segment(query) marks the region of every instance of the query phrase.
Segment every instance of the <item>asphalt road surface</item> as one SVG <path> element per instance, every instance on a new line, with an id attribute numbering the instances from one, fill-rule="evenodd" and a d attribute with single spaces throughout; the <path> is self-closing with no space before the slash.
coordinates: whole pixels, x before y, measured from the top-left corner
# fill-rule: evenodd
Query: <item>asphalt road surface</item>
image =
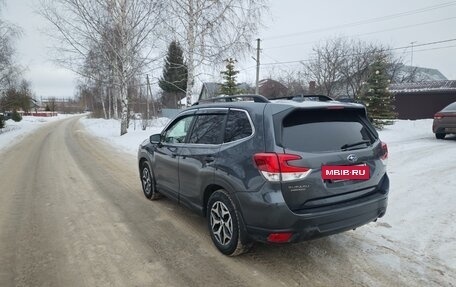
<path id="1" fill-rule="evenodd" d="M 48 124 L 9 149 L 0 152 L 0 286 L 409 286 L 452 285 L 444 275 L 447 270 L 429 270 L 422 267 L 422 260 L 371 242 L 355 231 L 313 241 L 283 246 L 256 245 L 250 253 L 234 258 L 224 256 L 215 249 L 208 234 L 205 219 L 166 199 L 153 202 L 147 200 L 142 194 L 135 157 L 120 153 L 86 133 L 78 121 L 79 116 Z M 392 254 L 401 257 L 400 262 L 380 263 L 378 259 Z"/>

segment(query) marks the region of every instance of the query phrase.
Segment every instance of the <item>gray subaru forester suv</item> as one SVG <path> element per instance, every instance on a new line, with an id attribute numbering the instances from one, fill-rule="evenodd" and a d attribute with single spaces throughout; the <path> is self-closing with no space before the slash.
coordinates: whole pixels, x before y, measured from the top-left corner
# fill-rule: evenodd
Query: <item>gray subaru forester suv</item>
<path id="1" fill-rule="evenodd" d="M 375 129 L 368 120 L 364 106 L 358 104 L 337 102 L 323 97 L 319 101 L 269 100 L 259 95 L 226 97 L 211 103 L 195 105 L 181 112 L 166 126 L 161 134 L 153 135 L 139 147 L 138 158 L 140 177 L 145 196 L 153 201 L 163 195 L 207 217 L 208 228 L 214 244 L 224 254 L 233 256 L 247 251 L 254 241 L 273 243 L 286 243 L 312 239 L 353 229 L 376 220 L 386 213 L 389 181 L 386 171 L 388 152 L 386 144 L 381 142 Z"/>

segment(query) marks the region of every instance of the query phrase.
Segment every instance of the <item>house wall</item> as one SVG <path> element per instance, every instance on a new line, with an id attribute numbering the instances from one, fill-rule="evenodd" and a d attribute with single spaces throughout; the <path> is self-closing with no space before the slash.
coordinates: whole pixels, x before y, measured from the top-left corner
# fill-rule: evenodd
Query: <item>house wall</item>
<path id="1" fill-rule="evenodd" d="M 408 119 L 412 120 L 419 119 L 424 119 L 433 118 L 434 114 L 449 104 L 456 101 L 456 91 L 449 92 L 415 92 L 399 93 L 395 94 L 395 102 L 396 110 L 399 119 Z"/>

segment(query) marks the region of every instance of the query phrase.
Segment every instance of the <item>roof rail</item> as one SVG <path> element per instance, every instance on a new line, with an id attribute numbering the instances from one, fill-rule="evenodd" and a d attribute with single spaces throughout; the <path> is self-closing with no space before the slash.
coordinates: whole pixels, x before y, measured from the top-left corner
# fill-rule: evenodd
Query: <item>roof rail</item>
<path id="1" fill-rule="evenodd" d="M 288 96 L 271 99 L 274 100 L 278 100 L 283 99 L 296 101 L 297 102 L 301 102 L 306 100 L 307 99 L 317 98 L 319 102 L 333 101 L 335 100 L 325 95 L 296 95 L 294 96 Z"/>
<path id="2" fill-rule="evenodd" d="M 265 97 L 260 95 L 252 94 L 242 94 L 244 95 L 223 96 L 202 100 L 195 103 L 192 105 L 197 105 L 205 103 L 224 102 L 233 102 L 244 101 L 249 99 L 255 101 L 253 102 L 265 103 L 269 103 L 270 101 Z"/>

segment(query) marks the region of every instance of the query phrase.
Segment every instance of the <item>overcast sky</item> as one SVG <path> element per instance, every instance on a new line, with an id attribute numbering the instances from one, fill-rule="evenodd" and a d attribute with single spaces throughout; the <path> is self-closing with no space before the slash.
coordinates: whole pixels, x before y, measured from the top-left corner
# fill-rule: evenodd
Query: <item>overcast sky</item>
<path id="1" fill-rule="evenodd" d="M 275 72 L 298 67 L 299 63 L 293 61 L 305 60 L 312 57 L 312 46 L 320 41 L 337 36 L 355 38 L 387 45 L 393 48 L 406 47 L 394 51 L 404 57 L 404 64 L 409 65 L 411 61 L 411 52 L 410 43 L 414 42 L 413 65 L 438 69 L 449 79 L 456 79 L 456 6 L 456 1 L 434 0 L 387 0 L 379 1 L 353 0 L 340 1 L 332 0 L 307 1 L 287 0 L 270 0 L 270 13 L 263 18 L 267 28 L 263 29 L 258 37 L 262 39 L 261 62 L 266 65 L 262 67 L 260 78 L 269 76 L 271 68 Z M 75 93 L 74 89 L 76 76 L 71 72 L 52 64 L 51 41 L 39 31 L 46 27 L 46 22 L 34 12 L 38 4 L 38 0 L 6 0 L 6 6 L 2 12 L 2 17 L 22 28 L 23 34 L 16 44 L 18 50 L 17 57 L 20 63 L 26 68 L 25 77 L 32 81 L 33 89 L 39 97 L 72 97 Z M 255 61 L 249 57 L 239 62 L 238 69 L 242 71 L 239 76 L 240 80 L 253 83 L 255 78 Z M 199 80 L 215 80 L 220 76 L 215 74 Z M 428 44 L 441 41 L 447 41 L 439 44 Z"/>

